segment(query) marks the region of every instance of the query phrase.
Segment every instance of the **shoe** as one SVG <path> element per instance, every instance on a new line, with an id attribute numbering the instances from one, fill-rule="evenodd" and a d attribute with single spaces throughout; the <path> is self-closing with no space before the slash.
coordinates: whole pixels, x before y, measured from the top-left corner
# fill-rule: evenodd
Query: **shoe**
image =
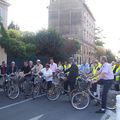
<path id="1" fill-rule="evenodd" d="M 101 109 L 97 111 L 95 112 L 97 113 L 105 113 L 107 111 L 105 109 Z"/>
<path id="2" fill-rule="evenodd" d="M 95 106 L 99 106 L 100 104 L 101 103 L 97 102 L 96 101 Z"/>

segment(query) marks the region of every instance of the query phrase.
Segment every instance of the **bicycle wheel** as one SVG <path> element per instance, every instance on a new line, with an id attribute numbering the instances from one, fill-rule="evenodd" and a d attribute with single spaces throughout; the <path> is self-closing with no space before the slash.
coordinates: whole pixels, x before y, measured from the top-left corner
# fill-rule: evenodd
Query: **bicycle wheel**
<path id="1" fill-rule="evenodd" d="M 8 97 L 11 99 L 16 99 L 19 95 L 20 93 L 18 85 L 13 83 L 12 85 L 11 83 L 7 90 L 7 92 L 6 92 Z"/>
<path id="2" fill-rule="evenodd" d="M 71 100 L 71 103 L 73 107 L 74 108 L 78 110 L 82 110 L 88 107 L 89 103 L 90 103 L 90 99 L 88 94 L 85 92 L 76 92 L 78 93 L 74 94 Z"/>
<path id="3" fill-rule="evenodd" d="M 47 91 L 47 96 L 48 100 L 53 100 L 51 101 L 56 100 L 59 98 L 59 97 L 61 93 L 59 88 L 54 85 L 49 89 L 51 90 Z"/>
<path id="4" fill-rule="evenodd" d="M 114 90 L 109 90 L 107 97 L 107 109 L 113 110 L 116 109 L 116 96 L 118 92 Z"/>
<path id="5" fill-rule="evenodd" d="M 34 98 L 38 96 L 40 92 L 40 88 L 39 84 L 35 84 L 34 86 L 33 84 L 32 91 L 32 97 Z"/>

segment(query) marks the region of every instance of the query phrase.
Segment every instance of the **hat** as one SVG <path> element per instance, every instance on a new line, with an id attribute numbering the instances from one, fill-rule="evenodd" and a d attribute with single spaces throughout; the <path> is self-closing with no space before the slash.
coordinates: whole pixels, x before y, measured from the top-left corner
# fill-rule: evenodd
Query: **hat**
<path id="1" fill-rule="evenodd" d="M 37 62 L 40 62 L 40 59 L 37 59 Z"/>

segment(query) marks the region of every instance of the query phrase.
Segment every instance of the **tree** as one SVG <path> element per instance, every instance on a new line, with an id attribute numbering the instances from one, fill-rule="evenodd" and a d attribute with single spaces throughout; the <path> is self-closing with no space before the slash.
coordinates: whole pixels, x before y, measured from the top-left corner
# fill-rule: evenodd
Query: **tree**
<path id="1" fill-rule="evenodd" d="M 72 40 L 66 39 L 64 42 L 65 52 L 67 53 L 68 57 L 72 55 L 76 54 L 76 53 L 80 48 L 80 43 L 76 40 Z"/>
<path id="2" fill-rule="evenodd" d="M 14 24 L 13 20 L 8 27 L 8 29 L 20 30 L 20 27 L 16 24 Z"/>
<path id="3" fill-rule="evenodd" d="M 116 60 L 115 57 L 115 55 L 110 51 L 112 50 L 107 50 L 106 53 L 107 59 L 108 57 L 108 62 L 110 62 L 111 64 L 111 62 Z"/>
<path id="4" fill-rule="evenodd" d="M 35 39 L 37 50 L 37 55 L 43 55 L 49 57 L 55 57 L 53 58 L 57 60 L 55 61 L 62 60 L 64 59 L 64 54 L 63 50 L 64 46 L 64 41 L 62 37 L 63 36 L 61 36 L 54 30 L 48 29 L 50 30 L 45 30 L 39 31 L 36 35 L 36 39 Z"/>
<path id="5" fill-rule="evenodd" d="M 105 38 L 102 33 L 104 31 L 100 29 L 102 28 L 97 27 L 95 30 L 95 45 L 98 46 L 104 46 L 103 38 Z"/>

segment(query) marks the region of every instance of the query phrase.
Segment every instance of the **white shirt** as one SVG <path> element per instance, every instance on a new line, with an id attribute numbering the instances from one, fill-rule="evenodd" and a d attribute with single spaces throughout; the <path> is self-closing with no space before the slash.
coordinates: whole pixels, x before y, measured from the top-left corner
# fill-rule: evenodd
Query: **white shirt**
<path id="1" fill-rule="evenodd" d="M 52 81 L 52 70 L 49 68 L 48 70 L 45 68 L 44 68 L 40 71 L 43 73 L 43 77 L 44 76 L 46 81 Z M 49 77 L 50 75 L 51 77 Z"/>
<path id="2" fill-rule="evenodd" d="M 112 66 L 108 63 L 104 63 L 99 72 L 104 73 L 105 73 L 105 76 L 100 79 L 109 80 L 110 80 L 114 79 L 114 75 L 112 70 Z"/>
<path id="3" fill-rule="evenodd" d="M 59 65 L 57 69 L 61 71 L 63 71 L 63 66 L 61 65 L 60 67 Z"/>
<path id="4" fill-rule="evenodd" d="M 56 72 L 57 68 L 57 64 L 55 63 L 51 64 L 50 65 L 50 69 L 53 71 L 51 72 Z"/>
<path id="5" fill-rule="evenodd" d="M 41 72 L 41 69 L 43 69 L 43 65 L 39 64 L 40 65 L 35 65 L 32 69 L 33 72 L 37 73 L 37 74 Z"/>

